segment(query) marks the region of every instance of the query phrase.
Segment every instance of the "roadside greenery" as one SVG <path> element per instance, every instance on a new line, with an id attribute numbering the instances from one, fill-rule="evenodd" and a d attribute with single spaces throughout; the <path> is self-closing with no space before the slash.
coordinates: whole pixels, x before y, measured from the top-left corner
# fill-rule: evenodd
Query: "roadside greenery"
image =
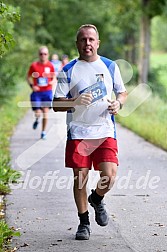
<path id="1" fill-rule="evenodd" d="M 11 228 L 9 228 L 7 224 L 6 224 L 4 220 L 1 220 L 0 223 L 0 252 L 9 251 L 8 248 L 5 249 L 6 246 L 7 248 L 10 242 L 10 239 L 14 236 L 20 236 L 20 232 L 17 232 Z"/>
<path id="2" fill-rule="evenodd" d="M 10 138 L 13 133 L 13 131 L 18 122 L 25 113 L 26 109 L 27 108 L 18 109 L 17 103 L 21 100 L 26 100 L 26 99 L 28 95 L 29 89 L 25 82 L 23 82 L 16 86 L 17 93 L 13 97 L 8 100 L 5 101 L 4 105 L 0 107 L 1 118 L 0 123 L 0 129 L 1 127 L 0 136 L 0 195 L 4 195 L 9 193 L 11 191 L 9 186 L 9 182 L 12 183 L 17 183 L 17 181 L 21 174 L 11 168 L 10 149 Z M 4 245 L 8 242 L 12 236 L 20 235 L 19 234 L 19 233 L 8 227 L 4 220 L 0 220 L 0 252 L 5 250 L 3 250 Z"/>
<path id="3" fill-rule="evenodd" d="M 20 18 L 19 9 L 9 5 L 4 4 L 6 3 L 0 2 L 0 25 L 1 23 L 0 32 L 0 56 L 2 56 L 4 54 L 11 48 L 15 45 L 15 41 L 12 34 L 13 34 L 14 23 L 20 20 Z"/>
<path id="4" fill-rule="evenodd" d="M 128 117 L 124 117 L 118 116 L 116 117 L 118 122 L 119 122 L 124 126 L 128 128 L 142 137 L 146 140 L 164 149 L 165 150 L 167 150 L 167 104 L 163 101 L 157 96 L 156 95 L 152 95 L 130 115 Z"/>
<path id="5" fill-rule="evenodd" d="M 163 14 L 162 16 L 157 16 L 153 18 L 152 23 L 152 34 L 151 39 L 152 49 L 155 51 L 159 51 L 160 49 L 167 52 L 166 34 L 167 34 L 166 18 Z"/>
<path id="6" fill-rule="evenodd" d="M 166 73 L 167 65 L 167 53 L 161 52 L 154 52 L 151 54 L 150 71 L 150 78 L 148 84 L 152 91 L 152 95 L 141 105 L 130 115 L 126 117 L 117 116 L 116 118 L 118 122 L 119 122 L 124 126 L 128 128 L 136 133 L 141 136 L 148 141 L 166 150 L 167 150 L 167 102 L 166 104 L 167 98 L 167 77 Z M 137 86 L 132 84 L 132 83 L 136 83 L 136 76 L 132 81 L 130 85 L 127 84 L 126 87 L 129 93 Z"/>
<path id="7" fill-rule="evenodd" d="M 19 100 L 23 100 L 26 99 L 28 92 L 28 88 L 25 82 L 20 84 L 21 85 L 17 85 L 17 89 L 18 93 L 17 95 L 14 95 L 14 97 L 7 101 L 6 101 L 4 105 L 0 107 L 1 118 L 0 125 L 1 130 L 0 133 L 0 163 L 1 167 L 0 172 L 0 194 L 5 194 L 10 192 L 10 189 L 8 183 L 11 182 L 16 182 L 19 176 L 19 173 L 18 173 L 12 169 L 11 170 L 10 155 L 10 138 L 13 132 L 15 126 L 23 115 L 24 115 L 26 109 L 25 108 L 21 109 L 18 109 L 17 103 Z M 10 181 L 11 176 L 12 177 L 12 181 Z"/>
<path id="8" fill-rule="evenodd" d="M 149 80 L 149 84 L 151 87 L 154 93 L 158 95 L 160 99 L 162 99 L 166 104 L 167 98 L 167 76 L 166 71 L 167 73 L 167 53 L 163 52 L 152 52 L 151 54 L 150 69 Z"/>

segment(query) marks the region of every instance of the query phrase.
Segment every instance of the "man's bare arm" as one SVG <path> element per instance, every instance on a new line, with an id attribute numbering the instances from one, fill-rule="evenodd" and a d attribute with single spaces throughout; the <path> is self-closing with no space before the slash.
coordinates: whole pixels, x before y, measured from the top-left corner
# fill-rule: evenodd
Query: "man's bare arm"
<path id="1" fill-rule="evenodd" d="M 54 111 L 55 112 L 61 111 L 59 112 L 61 112 L 70 110 L 76 106 L 77 105 L 90 105 L 91 102 L 93 98 L 91 94 L 92 93 L 85 93 L 81 94 L 79 97 L 73 98 L 68 98 L 70 99 L 63 97 L 59 98 L 55 98 L 54 97 L 52 106 Z"/>
<path id="2" fill-rule="evenodd" d="M 73 108 L 74 108 L 74 100 L 76 99 L 72 98 L 68 98 L 70 99 L 64 98 L 55 98 L 54 97 L 52 106 L 55 113 L 56 112 L 61 111 L 59 112 L 67 111 Z"/>

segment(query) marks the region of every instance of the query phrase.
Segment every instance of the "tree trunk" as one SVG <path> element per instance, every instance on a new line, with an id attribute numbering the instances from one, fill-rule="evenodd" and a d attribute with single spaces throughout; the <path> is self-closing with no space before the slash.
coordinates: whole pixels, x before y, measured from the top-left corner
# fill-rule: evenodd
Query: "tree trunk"
<path id="1" fill-rule="evenodd" d="M 136 40 L 134 34 L 133 34 L 129 37 L 128 42 L 129 48 L 128 55 L 128 59 L 130 63 L 135 64 L 136 64 Z"/>
<path id="2" fill-rule="evenodd" d="M 141 19 L 140 34 L 139 54 L 139 62 L 138 66 L 139 76 L 138 82 L 141 83 L 147 83 L 148 79 L 149 64 L 150 52 L 150 33 L 151 19 L 148 15 L 143 12 Z M 144 8 L 145 5 L 145 0 L 142 0 L 142 4 Z"/>

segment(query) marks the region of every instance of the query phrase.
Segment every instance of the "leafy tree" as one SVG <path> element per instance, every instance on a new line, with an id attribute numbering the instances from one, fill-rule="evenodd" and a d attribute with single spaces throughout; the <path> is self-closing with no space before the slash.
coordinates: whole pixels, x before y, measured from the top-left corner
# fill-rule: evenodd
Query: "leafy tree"
<path id="1" fill-rule="evenodd" d="M 167 28 L 166 21 L 167 23 L 167 18 L 163 16 L 157 16 L 152 19 L 151 27 L 152 25 L 151 32 L 151 41 L 152 49 L 158 51 L 163 51 L 167 52 L 167 45 L 166 40 Z M 160 28 L 161 26 L 161 30 Z"/>
<path id="2" fill-rule="evenodd" d="M 9 91 L 8 87 L 11 86 L 11 85 L 13 81 L 14 75 L 12 71 L 14 69 L 9 69 L 9 65 L 6 61 L 5 54 L 7 55 L 7 53 L 11 51 L 15 44 L 14 33 L 14 23 L 20 20 L 19 8 L 15 8 L 11 5 L 4 4 L 3 2 L 0 2 L 0 98 L 2 98 L 6 96 L 7 89 Z M 0 99 L 1 103 L 3 99 Z M 2 58 L 3 55 L 3 60 Z"/>
<path id="3" fill-rule="evenodd" d="M 10 70 L 4 79 L 11 73 L 15 76 L 25 77 L 28 66 L 32 61 L 37 59 L 37 53 L 39 46 L 44 44 L 48 46 L 51 53 L 57 52 L 60 55 L 64 53 L 68 54 L 72 58 L 78 54 L 75 46 L 75 36 L 77 28 L 84 23 L 92 23 L 96 25 L 99 31 L 101 43 L 99 53 L 113 59 L 123 58 L 134 64 L 139 62 L 140 82 L 143 81 L 143 76 L 147 78 L 149 66 L 150 40 L 149 36 L 150 32 L 151 19 L 155 16 L 162 13 L 167 12 L 167 8 L 164 8 L 166 0 L 161 0 L 157 2 L 156 0 L 138 0 L 134 1 L 128 0 L 80 0 L 21 0 L 6 0 L 7 4 L 20 8 L 21 16 L 20 22 L 15 24 L 12 28 L 15 34 L 16 45 L 12 53 L 3 58 L 3 63 L 0 62 L 1 66 L 6 61 Z M 5 81 L 11 85 L 13 80 Z M 139 34 L 139 27 L 141 32 Z"/>
<path id="4" fill-rule="evenodd" d="M 106 36 L 107 39 L 106 44 L 108 44 L 107 48 L 112 48 L 115 53 L 115 58 L 122 57 L 127 60 L 131 63 L 135 64 L 137 60 L 137 55 L 136 50 L 138 47 L 138 33 L 139 29 L 138 25 L 139 15 L 139 0 L 134 1 L 126 0 L 122 1 L 122 0 L 115 0 L 111 1 L 108 1 L 110 5 L 111 6 L 107 9 L 108 17 L 107 23 L 108 31 L 108 36 Z M 134 14 L 135 11 L 135 16 Z"/>
<path id="5" fill-rule="evenodd" d="M 148 79 L 149 66 L 150 50 L 150 42 L 151 36 L 150 38 L 151 26 L 151 19 L 156 16 L 162 14 L 165 6 L 166 6 L 166 0 L 158 0 L 160 1 L 152 0 L 141 0 L 141 12 L 140 27 L 140 31 L 139 58 L 139 83 L 147 83 Z"/>
<path id="6" fill-rule="evenodd" d="M 13 35 L 13 23 L 19 21 L 20 17 L 20 16 L 18 8 L 14 8 L 11 6 L 7 5 L 2 2 L 0 2 L 0 57 L 12 47 L 13 47 L 15 43 L 12 33 Z"/>

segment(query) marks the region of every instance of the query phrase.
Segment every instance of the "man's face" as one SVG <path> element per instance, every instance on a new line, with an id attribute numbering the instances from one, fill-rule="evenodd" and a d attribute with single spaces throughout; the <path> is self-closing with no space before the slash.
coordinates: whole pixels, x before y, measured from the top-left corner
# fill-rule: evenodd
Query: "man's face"
<path id="1" fill-rule="evenodd" d="M 76 42 L 77 48 L 81 59 L 88 61 L 95 61 L 97 58 L 97 50 L 99 47 L 99 42 L 100 42 L 97 36 L 96 31 L 92 28 L 82 28 L 78 36 L 78 38 Z"/>
<path id="2" fill-rule="evenodd" d="M 41 62 L 45 62 L 48 61 L 49 56 L 48 49 L 46 48 L 42 48 L 39 52 L 39 58 Z"/>

